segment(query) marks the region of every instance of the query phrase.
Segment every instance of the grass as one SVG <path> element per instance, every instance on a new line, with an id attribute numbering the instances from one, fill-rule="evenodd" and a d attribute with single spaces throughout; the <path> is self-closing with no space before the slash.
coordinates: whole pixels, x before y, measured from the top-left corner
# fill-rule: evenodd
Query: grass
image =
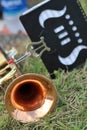
<path id="1" fill-rule="evenodd" d="M 4 103 L 4 97 L 5 91 L 7 86 L 3 87 L 3 88 L 4 89 L 0 88 L 0 130 L 86 130 L 87 126 L 87 60 L 84 64 L 83 67 L 82 67 L 78 69 L 74 69 L 73 71 L 69 72 L 67 70 L 66 74 L 63 70 L 55 71 L 56 78 L 52 80 L 49 75 L 46 69 L 41 60 L 42 59 L 36 58 L 38 59 L 32 58 L 30 58 L 20 63 L 19 67 L 22 73 L 38 73 L 44 75 L 51 80 L 57 90 L 58 96 L 58 100 L 55 104 L 55 106 L 54 111 L 50 114 L 44 117 L 41 121 L 34 123 L 34 122 L 32 123 L 24 124 L 17 121 L 11 117 L 9 116 Z M 85 7 L 84 1 L 86 2 L 87 0 L 80 0 L 83 6 L 84 5 Z"/>
<path id="2" fill-rule="evenodd" d="M 87 0 L 78 0 L 80 1 L 83 8 L 86 14 L 87 14 Z"/>

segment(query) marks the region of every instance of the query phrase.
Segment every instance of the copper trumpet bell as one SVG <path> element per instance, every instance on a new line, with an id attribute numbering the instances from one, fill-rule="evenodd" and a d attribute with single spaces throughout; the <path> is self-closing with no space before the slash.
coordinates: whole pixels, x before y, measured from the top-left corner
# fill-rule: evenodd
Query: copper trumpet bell
<path id="1" fill-rule="evenodd" d="M 35 74 L 31 73 L 33 74 L 25 74 L 20 76 L 15 79 L 14 80 L 8 87 L 6 91 L 5 98 L 5 103 L 8 111 L 10 115 L 16 119 L 17 120 L 24 123 L 39 121 L 40 119 L 52 111 L 55 105 L 55 103 L 57 99 L 57 93 L 55 88 L 50 81 L 50 80 L 43 76 L 39 74 Z"/>

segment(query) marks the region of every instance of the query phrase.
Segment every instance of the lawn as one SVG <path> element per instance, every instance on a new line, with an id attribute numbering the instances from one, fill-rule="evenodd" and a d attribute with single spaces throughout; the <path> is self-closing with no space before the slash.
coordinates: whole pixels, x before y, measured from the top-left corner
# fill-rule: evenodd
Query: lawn
<path id="1" fill-rule="evenodd" d="M 55 102 L 55 107 L 53 111 L 53 112 L 46 116 L 40 121 L 35 123 L 36 122 L 24 124 L 17 121 L 11 117 L 9 115 L 6 109 L 6 107 L 4 102 L 4 98 L 5 92 L 7 85 L 3 86 L 3 90 L 1 87 L 0 90 L 0 130 L 87 130 L 87 60 L 84 64 L 84 65 L 77 69 L 75 69 L 70 72 L 67 71 L 66 73 L 62 70 L 55 71 L 56 78 L 54 79 L 50 79 L 50 77 L 45 67 L 40 58 L 33 58 L 31 57 L 23 61 L 19 64 L 20 72 L 21 70 L 22 74 L 27 73 L 36 73 L 44 75 L 51 80 L 52 83 L 56 89 L 58 94 L 58 99 L 56 103 Z M 87 0 L 80 0 L 83 7 L 86 13 L 87 13 Z"/>

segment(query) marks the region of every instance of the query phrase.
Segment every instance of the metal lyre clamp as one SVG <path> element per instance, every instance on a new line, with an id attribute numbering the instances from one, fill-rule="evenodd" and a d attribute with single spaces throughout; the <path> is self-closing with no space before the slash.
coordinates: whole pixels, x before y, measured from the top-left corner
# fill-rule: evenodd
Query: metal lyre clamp
<path id="1" fill-rule="evenodd" d="M 51 49 L 48 47 L 47 46 L 44 40 L 44 39 L 43 35 L 41 38 L 40 36 L 40 41 L 36 42 L 32 42 L 27 44 L 26 49 L 26 50 L 30 52 L 31 54 L 32 55 L 36 57 L 38 56 L 41 57 L 44 52 L 44 51 L 48 51 L 48 53 Z M 39 47 L 36 47 L 35 50 L 33 46 L 35 46 L 35 45 L 39 45 Z M 37 55 L 36 51 L 40 51 L 39 55 L 38 53 Z"/>
<path id="2" fill-rule="evenodd" d="M 48 47 L 47 46 L 44 40 L 44 37 L 40 37 L 40 41 L 36 42 L 29 42 L 26 46 L 26 51 L 24 55 L 19 58 L 15 60 L 16 65 L 17 64 L 22 61 L 29 57 L 29 56 L 40 57 L 41 57 L 44 52 L 47 51 L 48 51 L 48 52 L 52 50 Z M 32 47 L 36 45 L 38 45 L 38 47 L 34 48 L 35 47 Z M 40 51 L 40 53 L 39 54 L 35 52 Z"/>

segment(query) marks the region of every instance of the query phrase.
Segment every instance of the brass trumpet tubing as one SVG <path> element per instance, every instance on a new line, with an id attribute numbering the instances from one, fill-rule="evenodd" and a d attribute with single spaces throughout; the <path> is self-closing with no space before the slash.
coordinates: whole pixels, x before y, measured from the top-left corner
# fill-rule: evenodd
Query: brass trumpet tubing
<path id="1" fill-rule="evenodd" d="M 8 64 L 8 61 L 5 56 L 0 49 L 0 61 L 1 59 L 0 66 L 0 85 L 4 84 L 6 82 L 10 79 L 12 79 L 15 75 L 17 71 L 17 68 L 15 64 L 14 63 L 12 64 Z"/>
<path id="2" fill-rule="evenodd" d="M 5 97 L 5 101 L 6 107 L 10 115 L 16 119 L 17 120 L 24 123 L 39 121 L 40 119 L 52 111 L 55 105 L 55 103 L 57 99 L 57 94 L 56 90 L 50 81 L 45 77 L 41 75 L 37 74 L 24 74 L 15 79 L 8 87 L 6 91 Z"/>
<path id="3" fill-rule="evenodd" d="M 1 60 L 0 64 L 0 68 L 3 68 L 1 67 L 7 64 L 7 60 L 1 51 L 0 49 L 0 62 Z"/>

